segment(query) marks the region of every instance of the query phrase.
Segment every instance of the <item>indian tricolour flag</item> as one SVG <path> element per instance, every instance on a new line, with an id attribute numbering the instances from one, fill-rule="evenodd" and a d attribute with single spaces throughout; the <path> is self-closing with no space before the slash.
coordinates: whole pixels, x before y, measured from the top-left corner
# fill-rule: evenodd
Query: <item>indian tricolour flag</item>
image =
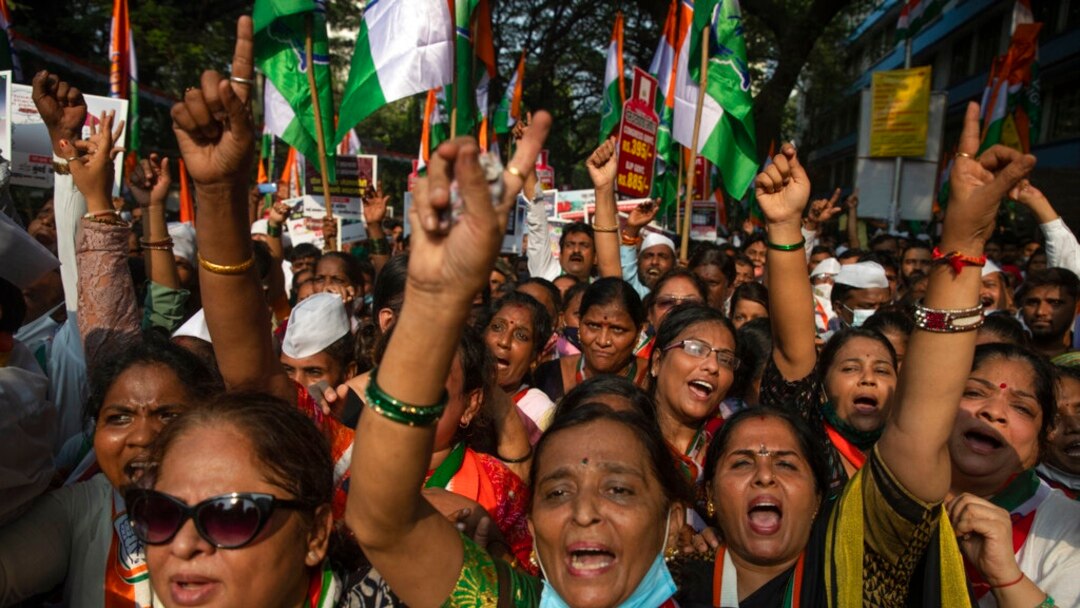
<path id="1" fill-rule="evenodd" d="M 616 15 L 616 19 L 609 44 L 605 71 L 601 119 L 600 142 L 604 142 L 620 122 L 623 104 L 625 100 L 625 93 L 623 59 L 623 16 L 621 12 Z"/>
<path id="2" fill-rule="evenodd" d="M 444 88 L 440 87 L 428 91 L 425 106 L 417 171 L 424 170 L 430 159 L 430 152 L 449 137 L 449 117 L 446 110 L 447 106 Z"/>
<path id="3" fill-rule="evenodd" d="M 659 196 L 662 200 L 661 215 L 665 212 L 665 202 L 669 205 L 674 200 L 672 196 L 678 178 L 667 167 L 677 165 L 677 146 L 672 145 L 672 128 L 674 109 L 675 61 L 678 31 L 678 20 L 680 0 L 672 0 L 665 22 L 661 39 L 655 52 L 648 71 L 658 82 L 657 88 L 656 111 L 660 121 L 657 137 L 656 152 L 656 169 L 652 192 L 653 196 Z M 669 180 L 673 182 L 669 188 L 667 182 Z"/>
<path id="4" fill-rule="evenodd" d="M 129 99 L 129 115 L 128 126 L 130 134 L 129 149 L 136 154 L 139 148 L 137 65 L 130 26 L 127 0 L 114 0 L 109 50 L 110 68 L 110 97 Z"/>
<path id="5" fill-rule="evenodd" d="M 525 64 L 525 54 L 523 50 L 517 68 L 513 73 L 500 103 L 495 112 L 495 133 L 500 134 L 507 134 L 520 118 Z"/>
<path id="6" fill-rule="evenodd" d="M 896 33 L 897 41 L 915 37 L 924 26 L 938 16 L 948 0 L 907 0 L 907 1 L 899 16 Z"/>
<path id="7" fill-rule="evenodd" d="M 694 6 L 693 23 L 683 26 L 691 28 L 689 34 L 680 33 L 681 44 L 677 60 L 673 137 L 687 147 L 693 147 L 695 112 L 700 112 L 700 127 L 697 134 L 697 152 L 715 165 L 722 176 L 725 188 L 732 197 L 741 200 L 758 170 L 749 68 L 747 61 L 741 14 L 737 0 L 697 0 Z M 708 63 L 702 107 L 698 109 L 700 60 L 703 43 L 708 45 Z M 711 38 L 707 41 L 702 39 L 701 32 L 707 30 Z"/>
<path id="8" fill-rule="evenodd" d="M 980 152 L 998 143 L 1026 152 L 1030 151 L 1030 129 L 1033 116 L 1038 110 L 1037 106 L 1028 103 L 1023 91 L 1034 84 L 1033 69 L 1036 63 L 1038 48 L 1038 36 L 1042 23 L 1021 23 L 1016 26 L 1009 48 L 1006 54 L 995 59 L 988 83 L 981 102 L 982 124 Z"/>
<path id="9" fill-rule="evenodd" d="M 453 55 L 454 35 L 453 22 L 446 0 L 367 0 L 341 106 L 335 142 L 340 141 L 350 129 L 379 108 L 392 101 L 449 84 L 453 78 Z"/>

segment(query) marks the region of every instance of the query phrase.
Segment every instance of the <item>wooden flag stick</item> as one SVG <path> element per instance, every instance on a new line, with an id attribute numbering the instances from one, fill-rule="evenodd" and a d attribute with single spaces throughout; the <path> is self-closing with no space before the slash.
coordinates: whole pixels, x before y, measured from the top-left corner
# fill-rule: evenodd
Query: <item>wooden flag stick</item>
<path id="1" fill-rule="evenodd" d="M 325 135 L 323 129 L 321 110 L 314 69 L 313 52 L 313 14 L 309 12 L 305 18 L 306 31 L 305 46 L 306 63 L 309 88 L 311 93 L 316 131 L 316 135 L 323 194 L 325 203 L 326 215 L 323 222 L 335 222 L 332 210 L 330 187 L 326 157 Z M 330 241 L 324 241 L 324 251 L 336 251 L 336 242 Z"/>
<path id="2" fill-rule="evenodd" d="M 694 130 L 692 136 L 692 140 L 690 161 L 687 168 L 687 190 L 685 201 L 684 217 L 680 251 L 680 259 L 685 263 L 688 259 L 689 236 L 691 224 L 692 204 L 695 181 L 695 170 L 700 124 L 706 88 L 709 53 L 709 26 L 702 29 L 701 50 L 701 58 L 699 80 L 699 92 L 695 111 Z"/>
<path id="3" fill-rule="evenodd" d="M 677 178 L 677 185 L 675 193 L 675 203 L 674 232 L 681 235 L 681 226 L 679 222 L 679 210 L 681 207 L 681 201 L 679 195 L 683 185 L 684 157 L 685 156 L 684 147 L 677 143 L 678 149 Z"/>

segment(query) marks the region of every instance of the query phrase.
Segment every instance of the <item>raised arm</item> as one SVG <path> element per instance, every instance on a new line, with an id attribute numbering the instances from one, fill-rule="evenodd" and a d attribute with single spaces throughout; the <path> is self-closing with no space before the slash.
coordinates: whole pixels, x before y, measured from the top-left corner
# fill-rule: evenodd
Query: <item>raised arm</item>
<path id="1" fill-rule="evenodd" d="M 203 72 L 200 87 L 188 89 L 183 100 L 172 107 L 173 128 L 188 171 L 194 183 L 200 206 L 196 224 L 203 308 L 221 373 L 228 388 L 246 388 L 271 392 L 292 402 L 296 397 L 292 386 L 275 357 L 270 330 L 270 314 L 255 270 L 248 220 L 248 180 L 254 157 L 254 136 L 251 103 L 252 85 L 245 81 L 254 78 L 252 24 L 250 17 L 244 16 L 238 20 L 236 46 L 232 64 L 233 82 L 214 71 Z"/>
<path id="2" fill-rule="evenodd" d="M 877 447 L 881 458 L 908 492 L 927 503 L 936 503 L 944 498 L 950 486 L 950 461 L 947 444 L 973 360 L 977 331 L 942 333 L 928 331 L 918 322 L 908 343 L 903 372 L 900 377 L 893 409 Z M 979 106 L 972 102 L 968 107 L 950 181 L 950 195 L 940 248 L 944 252 L 958 252 L 965 256 L 982 257 L 985 242 L 992 234 L 999 202 L 1034 166 L 1035 158 L 1001 146 L 994 146 L 976 157 L 979 145 Z M 962 265 L 957 273 L 950 264 L 938 264 L 932 268 L 923 305 L 926 309 L 952 311 L 979 308 L 980 266 Z"/>
<path id="3" fill-rule="evenodd" d="M 368 254 L 377 275 L 389 259 L 390 255 L 390 248 L 383 228 L 383 224 L 390 196 L 384 194 L 380 183 L 378 188 L 369 187 L 362 200 L 364 217 L 366 222 L 369 245 Z"/>
<path id="4" fill-rule="evenodd" d="M 494 206 L 478 160 L 480 150 L 471 138 L 442 144 L 432 156 L 427 180 L 418 183 L 411 220 L 414 228 L 403 309 L 379 368 L 372 373 L 368 391 L 368 411 L 359 421 L 353 456 L 351 489 L 345 518 L 371 562 L 406 604 L 423 607 L 442 605 L 456 582 L 463 564 L 463 545 L 455 528 L 422 499 L 420 492 L 431 454 L 435 428 L 429 416 L 438 416 L 442 408 L 431 404 L 445 404 L 445 380 L 475 294 L 484 286 L 500 244 L 508 214 L 524 174 L 532 166 L 549 129 L 550 116 L 540 112 L 504 174 L 504 197 Z M 465 210 L 453 226 L 441 214 L 448 209 L 450 175 L 457 179 Z M 415 427 L 389 418 L 403 415 L 392 403 L 414 405 L 420 414 L 403 413 L 417 422 Z"/>
<path id="5" fill-rule="evenodd" d="M 859 235 L 857 209 L 859 200 L 857 188 L 852 194 L 848 196 L 844 203 L 847 210 L 847 224 L 846 229 L 848 242 L 847 246 L 852 249 L 859 249 L 861 246 Z"/>
<path id="6" fill-rule="evenodd" d="M 804 378 L 812 372 L 816 362 L 814 311 L 811 286 L 807 270 L 802 231 L 802 212 L 809 198 L 810 186 L 808 176 L 799 161 L 794 146 L 785 144 L 766 169 L 755 180 L 756 195 L 766 220 L 767 242 L 767 285 L 770 295 L 770 319 L 773 335 L 773 358 L 778 370 L 786 380 L 792 381 Z"/>
<path id="7" fill-rule="evenodd" d="M 602 143 L 585 162 L 595 190 L 595 212 L 593 223 L 598 270 L 601 277 L 623 277 L 619 254 L 619 226 L 616 204 L 615 181 L 617 170 L 616 138 L 612 136 Z"/>
<path id="8" fill-rule="evenodd" d="M 1034 214 L 1044 235 L 1048 266 L 1065 268 L 1080 275 L 1080 244 L 1073 233 L 1060 217 L 1045 195 L 1025 179 L 1010 192 L 1010 198 L 1023 204 Z"/>

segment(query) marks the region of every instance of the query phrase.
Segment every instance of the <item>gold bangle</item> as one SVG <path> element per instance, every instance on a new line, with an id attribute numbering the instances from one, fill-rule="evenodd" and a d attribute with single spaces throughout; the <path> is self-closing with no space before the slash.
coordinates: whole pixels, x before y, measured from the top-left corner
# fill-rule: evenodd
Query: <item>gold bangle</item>
<path id="1" fill-rule="evenodd" d="M 213 263 L 207 260 L 199 253 L 197 253 L 197 258 L 200 266 L 208 271 L 212 273 L 226 275 L 237 275 L 245 273 L 254 263 L 254 256 L 250 257 L 245 261 L 239 264 L 231 265 L 222 265 Z"/>
<path id="2" fill-rule="evenodd" d="M 618 231 L 618 225 L 607 227 L 609 226 L 598 226 L 594 224 L 592 227 L 595 232 L 608 233 L 614 233 Z"/>

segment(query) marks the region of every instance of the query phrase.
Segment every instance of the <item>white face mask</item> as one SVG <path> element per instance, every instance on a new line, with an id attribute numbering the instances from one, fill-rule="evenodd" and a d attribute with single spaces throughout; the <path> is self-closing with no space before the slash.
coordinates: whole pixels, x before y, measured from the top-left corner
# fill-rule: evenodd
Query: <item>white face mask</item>
<path id="1" fill-rule="evenodd" d="M 823 284 L 813 285 L 813 293 L 817 296 L 822 298 L 828 301 L 831 299 L 831 295 L 833 284 L 829 283 L 821 283 Z"/>
<path id="2" fill-rule="evenodd" d="M 860 308 L 856 309 L 852 309 L 845 305 L 844 308 L 848 310 L 852 315 L 852 320 L 850 324 L 851 327 L 861 327 L 869 318 L 875 314 L 876 309 L 864 309 Z"/>

